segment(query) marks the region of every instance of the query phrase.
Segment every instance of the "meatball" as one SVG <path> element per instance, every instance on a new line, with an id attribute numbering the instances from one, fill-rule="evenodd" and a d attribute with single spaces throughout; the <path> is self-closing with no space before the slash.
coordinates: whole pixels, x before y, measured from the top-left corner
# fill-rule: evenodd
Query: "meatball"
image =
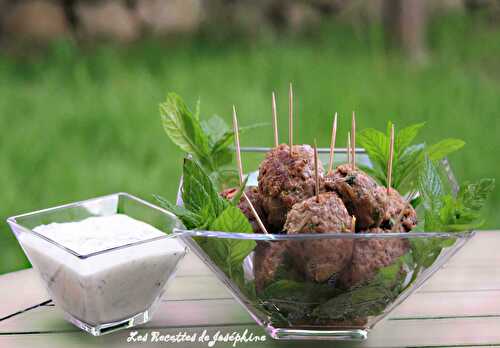
<path id="1" fill-rule="evenodd" d="M 397 190 L 391 188 L 389 191 L 384 217 L 381 227 L 388 230 L 393 230 L 396 224 L 397 226 L 397 230 L 401 230 L 403 232 L 409 232 L 418 224 L 416 210 L 401 196 Z M 397 223 L 398 218 L 401 220 Z M 384 187 L 383 190 L 387 190 Z"/>
<path id="2" fill-rule="evenodd" d="M 408 239 L 395 237 L 388 239 L 359 239 L 355 241 L 352 253 L 352 259 L 350 264 L 339 276 L 339 286 L 347 289 L 369 281 L 374 277 L 379 269 L 391 264 L 399 257 L 407 253 L 411 247 Z M 391 232 L 380 228 L 374 228 L 364 233 L 382 233 Z"/>
<path id="3" fill-rule="evenodd" d="M 350 214 L 356 216 L 356 231 L 360 231 L 379 226 L 383 221 L 387 197 L 383 189 L 368 175 L 362 171 L 356 168 L 352 169 L 350 164 L 342 164 L 331 174 L 325 175 L 324 182 L 324 187 L 326 191 L 334 191 L 340 196 Z"/>
<path id="4" fill-rule="evenodd" d="M 293 146 L 293 153 L 290 153 L 290 147 L 284 143 L 269 152 L 260 166 L 259 172 L 258 183 L 259 191 L 262 198 L 262 205 L 264 210 L 268 216 L 268 221 L 274 230 L 282 230 L 284 224 L 286 220 L 286 215 L 293 205 L 306 199 L 314 195 L 315 191 L 314 160 L 314 150 L 308 145 L 297 145 Z M 323 175 L 323 166 L 319 163 L 319 175 L 321 179 Z"/>
<path id="5" fill-rule="evenodd" d="M 257 187 L 250 187 L 245 190 L 246 194 L 256 211 L 263 223 L 267 229 L 266 215 L 262 207 L 260 195 L 258 191 Z M 264 233 L 260 227 L 246 199 L 242 196 L 239 201 L 238 206 L 239 208 L 247 218 L 252 226 L 254 233 Z M 236 188 L 225 189 L 222 193 L 221 191 L 221 196 L 229 200 L 231 200 L 237 192 L 239 190 Z"/>
<path id="6" fill-rule="evenodd" d="M 256 291 L 259 292 L 261 291 L 274 280 L 277 270 L 283 265 L 285 258 L 286 246 L 284 241 L 266 242 L 268 241 L 257 241 L 257 245 L 254 250 L 253 261 L 254 272 Z"/>
<path id="7" fill-rule="evenodd" d="M 255 241 L 257 244 L 254 250 L 253 257 L 253 269 L 255 280 L 256 290 L 260 292 L 274 279 L 277 271 L 284 261 L 286 248 L 285 243 L 281 242 Z M 259 190 L 255 187 L 247 188 L 245 192 L 264 224 L 266 224 L 266 215 L 262 208 Z M 264 233 L 257 222 L 246 199 L 241 196 L 238 207 L 248 219 L 252 226 L 254 233 Z M 227 199 L 232 199 L 238 190 L 236 187 L 222 191 L 221 196 Z M 269 226 L 266 227 L 269 232 Z"/>
<path id="8" fill-rule="evenodd" d="M 287 246 L 288 251 L 296 266 L 308 279 L 318 282 L 323 282 L 330 279 L 348 265 L 351 259 L 353 246 L 353 240 L 345 239 L 310 239 L 312 240 L 288 241 Z M 333 192 L 319 194 L 319 202 L 313 197 L 296 204 L 288 214 L 285 227 L 288 234 L 319 233 L 337 232 L 342 233 L 351 233 L 351 218 L 341 199 Z"/>

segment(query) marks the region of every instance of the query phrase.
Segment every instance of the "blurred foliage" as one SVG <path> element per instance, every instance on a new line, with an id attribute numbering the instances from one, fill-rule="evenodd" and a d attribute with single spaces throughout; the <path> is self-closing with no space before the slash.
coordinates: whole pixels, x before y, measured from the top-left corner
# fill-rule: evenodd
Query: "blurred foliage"
<path id="1" fill-rule="evenodd" d="M 357 30 L 342 24 L 331 25 L 306 36 L 296 35 L 257 39 L 210 42 L 206 37 L 164 42 L 147 42 L 125 47 L 104 46 L 79 48 L 68 42 L 57 43 L 47 53 L 26 57 L 0 56 L 0 166 L 1 218 L 20 213 L 118 191 L 127 191 L 152 201 L 152 192 L 174 199 L 182 166 L 182 154 L 165 135 L 159 119 L 158 105 L 170 90 L 179 93 L 193 109 L 200 97 L 204 115 L 218 114 L 229 123 L 233 103 L 237 106 L 241 125 L 271 121 L 271 90 L 277 91 L 281 139 L 286 141 L 287 83 L 293 80 L 295 92 L 295 142 L 311 142 L 316 137 L 320 146 L 328 146 L 333 111 L 339 111 L 339 147 L 346 137 L 351 110 L 357 111 L 358 128 L 383 128 L 389 118 L 399 127 L 425 121 L 427 125 L 418 140 L 433 143 L 444 137 L 456 137 L 465 140 L 467 146 L 449 158 L 460 181 L 486 177 L 500 178 L 497 156 L 500 140 L 497 135 L 500 130 L 500 29 L 492 27 L 479 17 L 467 18 L 459 15 L 442 18 L 431 24 L 429 33 L 430 61 L 424 66 L 409 65 L 398 53 L 384 49 L 382 30 L 378 26 Z M 29 266 L 6 224 L 0 225 L 0 274 Z M 242 145 L 271 146 L 273 142 L 271 126 L 241 137 Z M 485 228 L 499 227 L 500 196 L 494 193 L 486 206 L 487 220 Z M 257 164 L 246 160 L 244 166 L 249 169 Z"/>

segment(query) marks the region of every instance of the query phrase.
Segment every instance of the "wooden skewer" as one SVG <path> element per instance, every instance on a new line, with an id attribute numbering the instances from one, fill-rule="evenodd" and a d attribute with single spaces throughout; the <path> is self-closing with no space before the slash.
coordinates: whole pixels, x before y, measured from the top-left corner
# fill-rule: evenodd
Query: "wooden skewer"
<path id="1" fill-rule="evenodd" d="M 330 153 L 329 164 L 327 173 L 330 174 L 332 173 L 334 162 L 334 155 L 336 138 L 337 126 L 337 117 L 338 115 L 336 111 L 334 118 L 332 130 L 331 140 L 330 149 Z"/>
<path id="2" fill-rule="evenodd" d="M 233 104 L 233 130 L 235 135 L 235 139 L 236 155 L 240 186 L 243 185 L 243 172 L 242 165 L 240 144 L 239 137 L 239 130 L 236 112 L 235 106 Z M 246 201 L 250 208 L 259 226 L 264 233 L 269 234 L 265 226 L 259 216 L 252 203 L 244 191 L 242 195 Z"/>
<path id="3" fill-rule="evenodd" d="M 259 216 L 257 212 L 252 203 L 245 192 L 244 191 L 243 195 L 253 214 L 260 228 L 264 233 L 265 234 L 269 234 L 265 226 Z"/>
<path id="4" fill-rule="evenodd" d="M 351 135 L 352 139 L 351 143 L 352 149 L 352 170 L 356 169 L 355 168 L 356 162 L 356 126 L 355 117 L 355 113 L 353 110 L 352 115 L 352 124 Z"/>
<path id="5" fill-rule="evenodd" d="M 314 156 L 315 176 L 315 190 L 316 200 L 319 204 L 319 173 L 318 154 L 316 140 L 315 138 L 314 145 Z"/>
<path id="6" fill-rule="evenodd" d="M 407 197 L 403 208 L 400 213 L 399 213 L 395 223 L 391 231 L 397 231 L 402 222 L 401 220 L 402 220 L 404 214 L 407 207 L 410 206 L 411 202 L 415 197 L 417 194 L 417 192 L 416 191 L 412 191 Z"/>
<path id="7" fill-rule="evenodd" d="M 348 132 L 347 139 L 347 163 L 350 164 L 351 164 L 350 153 L 351 155 L 351 137 L 350 132 Z"/>
<path id="8" fill-rule="evenodd" d="M 237 166 L 239 177 L 239 181 L 240 187 L 243 183 L 243 173 L 241 155 L 240 149 L 239 130 L 236 112 L 235 106 L 233 104 L 233 130 L 235 138 L 236 154 Z"/>
<path id="9" fill-rule="evenodd" d="M 387 172 L 387 193 L 389 194 L 391 186 L 392 176 L 393 159 L 394 153 L 394 125 L 392 124 L 390 136 L 390 141 L 389 156 Z"/>
<path id="10" fill-rule="evenodd" d="M 356 222 L 356 218 L 353 214 L 351 222 L 351 230 L 354 234 L 355 232 Z"/>
<path id="11" fill-rule="evenodd" d="M 289 138 L 290 154 L 294 153 L 293 152 L 293 87 L 291 82 L 290 81 L 289 90 Z"/>
<path id="12" fill-rule="evenodd" d="M 278 130 L 277 113 L 276 102 L 275 93 L 273 90 L 272 95 L 272 105 L 273 121 L 274 137 L 275 147 L 278 147 L 279 145 Z"/>

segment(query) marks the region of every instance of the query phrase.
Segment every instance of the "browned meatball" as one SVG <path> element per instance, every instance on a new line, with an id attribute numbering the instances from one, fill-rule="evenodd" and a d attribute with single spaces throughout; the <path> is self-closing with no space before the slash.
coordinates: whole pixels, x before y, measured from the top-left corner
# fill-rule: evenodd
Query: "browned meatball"
<path id="1" fill-rule="evenodd" d="M 281 231 L 286 220 L 286 215 L 293 205 L 306 199 L 314 195 L 315 191 L 314 160 L 314 150 L 308 145 L 297 145 L 293 146 L 293 152 L 291 155 L 289 146 L 285 144 L 281 144 L 269 152 L 260 166 L 258 179 L 259 183 L 259 191 L 261 195 L 263 207 L 268 216 L 268 221 L 274 230 Z M 322 164 L 319 164 L 319 175 L 322 179 L 323 173 Z"/>
<path id="2" fill-rule="evenodd" d="M 343 239 L 313 239 L 298 241 L 288 241 L 287 245 L 289 254 L 295 262 L 297 266 L 307 278 L 317 282 L 324 282 L 339 272 L 349 264 L 352 254 L 353 240 Z M 333 192 L 319 194 L 319 202 L 313 197 L 296 204 L 288 214 L 285 227 L 288 234 L 319 233 L 337 232 L 342 233 L 351 233 L 351 218 L 340 198 Z"/>
<path id="3" fill-rule="evenodd" d="M 359 239 L 355 241 L 352 254 L 352 259 L 350 264 L 340 275 L 338 280 L 341 287 L 348 288 L 361 284 L 373 279 L 379 269 L 391 264 L 399 257 L 407 253 L 411 247 L 408 239 L 402 238 L 391 238 L 389 239 Z M 375 228 L 363 233 L 381 233 L 392 232 L 383 230 L 380 228 Z"/>
<path id="4" fill-rule="evenodd" d="M 384 217 L 385 208 L 387 197 L 384 190 L 380 190 L 376 182 L 368 175 L 362 171 L 356 168 L 353 170 L 349 164 L 342 164 L 331 174 L 325 175 L 324 184 L 326 191 L 334 191 L 340 196 L 350 214 L 356 216 L 356 231 L 360 231 L 380 226 Z"/>
<path id="5" fill-rule="evenodd" d="M 396 224 L 397 225 L 397 229 L 406 232 L 410 231 L 418 224 L 416 212 L 412 206 L 401 196 L 397 190 L 390 188 L 388 198 L 383 221 L 381 227 L 387 230 L 393 230 Z M 400 222 L 397 223 L 398 218 L 400 218 Z M 386 191 L 386 188 L 380 188 L 385 191 Z"/>
<path id="6" fill-rule="evenodd" d="M 246 194 L 256 211 L 263 223 L 267 228 L 266 224 L 267 217 L 262 207 L 261 199 L 257 187 L 248 187 L 245 191 Z M 264 233 L 260 227 L 246 199 L 242 196 L 240 199 L 238 206 L 239 208 L 247 218 L 252 226 L 254 233 Z M 239 190 L 236 188 L 231 188 L 225 190 L 220 193 L 222 197 L 231 200 L 237 192 Z"/>
<path id="7" fill-rule="evenodd" d="M 264 241 L 258 241 L 254 253 L 253 264 L 254 268 L 255 284 L 257 292 L 261 291 L 274 280 L 278 268 L 283 265 L 285 257 L 286 247 L 286 243 L 283 241 L 270 242 Z"/>

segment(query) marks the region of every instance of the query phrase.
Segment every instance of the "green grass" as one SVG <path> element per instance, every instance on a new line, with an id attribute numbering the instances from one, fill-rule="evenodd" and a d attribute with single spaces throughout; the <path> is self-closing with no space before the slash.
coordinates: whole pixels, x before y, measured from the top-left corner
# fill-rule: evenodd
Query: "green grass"
<path id="1" fill-rule="evenodd" d="M 192 105 L 201 97 L 202 116 L 218 114 L 229 121 L 232 103 L 237 106 L 241 125 L 270 121 L 271 91 L 276 88 L 281 125 L 280 136 L 286 141 L 286 99 L 288 82 L 293 80 L 296 98 L 296 142 L 312 142 L 315 137 L 320 145 L 327 147 L 332 113 L 337 110 L 341 115 L 339 139 L 345 139 L 350 111 L 357 110 L 358 128 L 371 127 L 384 128 L 388 118 L 401 126 L 424 120 L 428 122 L 421 140 L 433 142 L 445 137 L 459 137 L 467 142 L 466 147 L 450 158 L 459 180 L 493 177 L 500 181 L 498 157 L 500 123 L 500 29 L 489 27 L 481 21 L 459 17 L 445 18 L 433 24 L 430 33 L 431 57 L 425 67 L 411 66 L 397 53 L 384 51 L 380 29 L 373 28 L 364 32 L 355 32 L 344 26 L 327 27 L 309 37 L 291 36 L 253 42 L 239 39 L 237 43 L 210 42 L 200 38 L 166 43 L 148 42 L 125 48 L 101 47 L 78 49 L 67 43 L 57 44 L 45 55 L 28 59 L 0 56 L 0 189 L 2 221 L 8 216 L 117 191 L 126 191 L 151 200 L 152 192 L 174 198 L 180 172 L 182 155 L 162 132 L 157 105 L 169 91 L 176 91 Z M 0 274 L 29 266 L 6 224 L 0 225 Z M 272 130 L 268 127 L 242 137 L 242 145 L 271 146 Z M 485 229 L 500 226 L 500 196 L 495 192 L 485 213 L 488 219 Z"/>

